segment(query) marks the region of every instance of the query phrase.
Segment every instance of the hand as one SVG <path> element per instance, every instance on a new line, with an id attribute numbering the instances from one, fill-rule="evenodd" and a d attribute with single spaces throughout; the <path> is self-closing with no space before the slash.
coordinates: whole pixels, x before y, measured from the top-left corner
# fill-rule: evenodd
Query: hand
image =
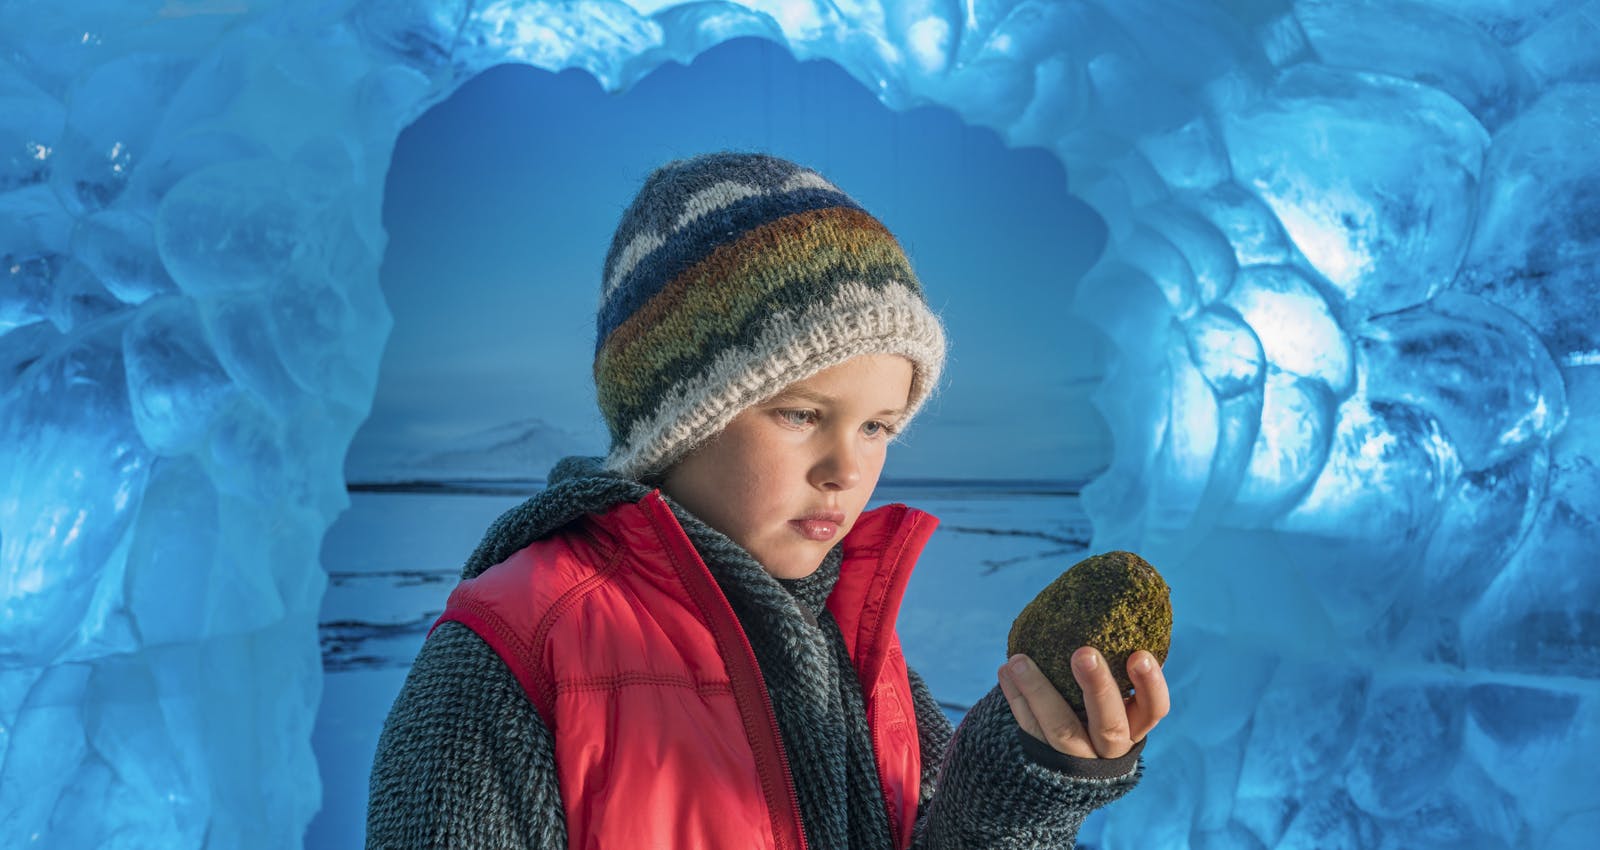
<path id="1" fill-rule="evenodd" d="M 1021 729 L 1062 753 L 1082 758 L 1116 758 L 1124 755 L 1166 716 L 1170 706 L 1168 688 L 1159 665 L 1151 653 L 1140 650 L 1128 659 L 1128 671 L 1136 695 L 1125 700 L 1102 655 L 1094 647 L 1079 647 L 1072 657 L 1072 672 L 1083 693 L 1088 722 L 1087 730 L 1068 702 L 1026 655 L 1015 655 L 998 672 L 1000 686 Z"/>

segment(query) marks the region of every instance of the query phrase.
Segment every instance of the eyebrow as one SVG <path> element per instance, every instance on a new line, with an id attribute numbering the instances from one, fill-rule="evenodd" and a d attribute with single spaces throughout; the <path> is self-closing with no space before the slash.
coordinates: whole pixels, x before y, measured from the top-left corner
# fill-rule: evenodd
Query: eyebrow
<path id="1" fill-rule="evenodd" d="M 776 403 L 794 400 L 806 401 L 823 406 L 831 406 L 837 404 L 837 399 L 823 394 L 800 388 L 789 388 L 773 397 L 767 403 Z M 879 411 L 876 415 L 898 416 L 903 412 L 903 408 L 886 409 Z"/>

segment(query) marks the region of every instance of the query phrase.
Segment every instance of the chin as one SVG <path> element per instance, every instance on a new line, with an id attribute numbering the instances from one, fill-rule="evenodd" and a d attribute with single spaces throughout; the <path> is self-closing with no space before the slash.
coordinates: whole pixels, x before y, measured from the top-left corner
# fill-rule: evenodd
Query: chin
<path id="1" fill-rule="evenodd" d="M 822 560 L 820 557 L 814 560 L 806 560 L 802 561 L 793 559 L 768 567 L 767 571 L 776 578 L 789 579 L 797 579 L 807 577 L 816 571 L 821 565 Z M 762 564 L 768 563 L 762 560 Z"/>

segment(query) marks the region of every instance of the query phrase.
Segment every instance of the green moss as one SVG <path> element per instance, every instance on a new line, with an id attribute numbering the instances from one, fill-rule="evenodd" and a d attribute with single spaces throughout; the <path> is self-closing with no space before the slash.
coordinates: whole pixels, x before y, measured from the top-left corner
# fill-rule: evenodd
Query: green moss
<path id="1" fill-rule="evenodd" d="M 1008 655 L 1027 654 L 1082 717 L 1084 713 L 1082 693 L 1071 671 L 1070 660 L 1074 651 L 1085 645 L 1096 647 L 1105 657 L 1125 696 L 1131 695 L 1133 687 L 1125 671 L 1130 654 L 1143 648 L 1164 663 L 1171 639 L 1172 616 L 1169 587 L 1155 569 L 1135 553 L 1116 551 L 1093 556 L 1078 562 L 1040 592 L 1016 617 L 1008 639 Z"/>

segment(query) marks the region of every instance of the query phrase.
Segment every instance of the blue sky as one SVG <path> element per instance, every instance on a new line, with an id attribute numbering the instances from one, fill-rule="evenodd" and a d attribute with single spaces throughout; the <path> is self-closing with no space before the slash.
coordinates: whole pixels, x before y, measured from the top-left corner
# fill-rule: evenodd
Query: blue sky
<path id="1" fill-rule="evenodd" d="M 1053 156 L 1038 149 L 1009 150 L 993 131 L 965 126 L 952 111 L 928 107 L 892 113 L 835 63 L 795 61 L 786 50 L 762 39 L 740 39 L 712 48 L 689 65 L 665 64 L 624 93 L 607 93 L 587 74 L 502 65 L 469 81 L 402 132 L 394 152 L 383 211 L 389 242 L 380 277 L 396 322 L 386 349 L 373 413 L 352 451 L 440 451 L 456 437 L 516 420 L 538 418 L 570 434 L 576 451 L 601 455 L 607 442 L 590 379 L 600 268 L 618 217 L 650 170 L 666 160 L 715 149 L 763 150 L 817 168 L 880 218 L 899 237 L 950 333 L 951 351 L 942 391 L 891 454 L 886 477 L 1081 479 L 1095 474 L 1109 458 L 1109 435 L 1086 399 L 1104 368 L 1104 346 L 1090 325 L 1066 315 L 1073 284 L 1099 253 L 1105 237 L 1099 217 L 1069 193 L 1065 173 Z M 542 470 L 508 470 L 508 477 L 539 477 Z"/>

